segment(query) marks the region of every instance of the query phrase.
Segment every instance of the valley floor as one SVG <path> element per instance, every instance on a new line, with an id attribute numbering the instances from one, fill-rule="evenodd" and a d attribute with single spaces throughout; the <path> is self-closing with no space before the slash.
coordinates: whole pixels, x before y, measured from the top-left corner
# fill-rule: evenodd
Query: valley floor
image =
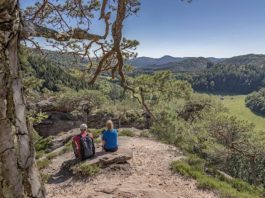
<path id="1" fill-rule="evenodd" d="M 120 146 L 132 149 L 133 151 L 133 159 L 127 164 L 112 166 L 104 170 L 94 178 L 78 178 L 61 169 L 62 165 L 65 161 L 70 161 L 74 157 L 72 153 L 66 153 L 56 158 L 54 158 L 49 166 L 45 171 L 53 175 L 54 179 L 46 185 L 48 197 L 65 198 L 90 198 L 98 197 L 107 198 L 132 198 L 136 197 L 153 198 L 209 198 L 216 197 L 215 193 L 199 190 L 196 186 L 196 181 L 189 179 L 183 177 L 172 173 L 169 167 L 172 161 L 180 159 L 184 157 L 179 150 L 172 146 L 160 143 L 149 139 L 136 137 L 120 137 Z"/>
<path id="2" fill-rule="evenodd" d="M 214 95 L 210 95 L 213 97 L 220 100 L 223 105 L 227 108 L 228 108 L 230 113 L 238 118 L 242 120 L 245 120 L 251 123 L 255 124 L 256 129 L 259 130 L 264 130 L 265 128 L 265 118 L 254 113 L 247 107 L 246 108 L 245 101 L 246 95 L 240 95 L 224 96 L 222 97 Z M 222 98 L 222 100 L 219 99 Z"/>

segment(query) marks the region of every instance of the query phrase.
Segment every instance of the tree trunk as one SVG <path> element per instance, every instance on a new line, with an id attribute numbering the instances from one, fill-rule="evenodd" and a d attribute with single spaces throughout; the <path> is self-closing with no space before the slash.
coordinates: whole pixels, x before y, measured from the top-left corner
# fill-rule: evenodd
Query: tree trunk
<path id="1" fill-rule="evenodd" d="M 0 0 L 0 197 L 45 197 L 44 189 L 42 185 L 39 173 L 35 163 L 33 142 L 31 140 L 31 135 L 28 129 L 25 108 L 25 101 L 23 96 L 20 69 L 18 62 L 18 55 L 19 35 L 21 27 L 18 0 Z"/>

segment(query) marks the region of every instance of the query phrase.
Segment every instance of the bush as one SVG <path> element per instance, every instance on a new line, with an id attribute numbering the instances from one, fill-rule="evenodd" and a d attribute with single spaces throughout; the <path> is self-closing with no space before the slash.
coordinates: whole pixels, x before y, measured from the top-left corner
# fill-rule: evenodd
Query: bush
<path id="1" fill-rule="evenodd" d="M 35 144 L 35 147 L 36 151 L 43 151 L 47 152 L 49 147 L 51 146 L 51 143 L 52 137 L 47 137 L 49 138 L 42 138 L 38 140 Z"/>
<path id="2" fill-rule="evenodd" d="M 177 172 L 182 175 L 184 176 L 191 177 L 197 180 L 197 184 L 199 188 L 206 190 L 216 190 L 221 197 L 238 198 L 250 198 L 248 197 L 255 198 L 262 197 L 264 194 L 263 189 L 260 189 L 240 180 L 236 179 L 226 180 L 228 181 L 223 181 L 218 178 L 211 176 L 207 175 L 202 169 L 205 160 L 201 160 L 197 157 L 193 156 L 192 157 L 185 160 L 175 161 L 171 163 L 171 168 L 173 172 Z"/>
<path id="3" fill-rule="evenodd" d="M 122 131 L 118 133 L 120 135 L 118 136 L 123 136 L 134 137 L 135 135 L 133 131 L 128 129 L 123 129 Z"/>
<path id="4" fill-rule="evenodd" d="M 148 138 L 151 136 L 148 130 L 145 130 L 141 132 L 139 136 L 141 137 Z"/>

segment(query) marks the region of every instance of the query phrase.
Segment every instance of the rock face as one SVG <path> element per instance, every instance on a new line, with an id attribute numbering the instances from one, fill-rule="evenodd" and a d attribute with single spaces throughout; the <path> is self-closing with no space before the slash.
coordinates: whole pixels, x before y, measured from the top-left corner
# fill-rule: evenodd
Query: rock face
<path id="1" fill-rule="evenodd" d="M 68 131 L 73 128 L 77 128 L 82 124 L 82 120 L 81 120 L 77 117 L 72 116 L 70 113 L 59 112 L 55 111 L 56 112 L 48 112 L 48 118 L 43 121 L 43 122 L 39 124 L 34 126 L 35 129 L 41 136 L 46 137 L 50 136 L 51 135 L 55 135 L 61 132 L 65 132 Z"/>
<path id="2" fill-rule="evenodd" d="M 71 140 L 73 136 L 80 134 L 80 129 L 78 128 L 74 128 L 76 129 L 73 129 L 68 132 L 58 136 L 53 137 L 50 143 L 51 144 L 50 149 L 50 150 L 54 150 L 63 146 L 69 141 Z"/>
<path id="3" fill-rule="evenodd" d="M 74 116 L 69 113 L 65 112 L 56 111 L 52 111 L 50 112 L 45 112 L 48 114 L 48 118 L 44 120 L 39 124 L 34 126 L 35 130 L 43 137 L 47 137 L 51 135 L 56 135 L 61 132 L 66 132 L 74 128 L 79 128 L 80 124 L 85 123 L 87 123 L 89 128 L 101 128 L 105 127 L 105 124 L 108 119 L 112 119 L 114 123 L 118 128 L 119 124 L 119 119 L 115 115 L 107 113 L 103 113 L 103 112 L 95 114 L 91 114 L 87 119 L 85 115 L 83 116 Z M 135 119 L 131 115 L 132 119 L 128 120 L 121 120 L 120 124 L 121 124 L 122 127 L 135 127 L 141 129 L 145 128 L 145 124 L 143 120 L 141 121 Z"/>
<path id="4" fill-rule="evenodd" d="M 100 128 L 105 127 L 105 123 L 108 119 L 112 119 L 116 127 L 133 127 L 137 128 L 142 129 L 146 127 L 146 122 L 140 112 L 138 113 L 127 111 L 124 119 L 119 119 L 119 115 L 115 115 L 115 114 L 103 111 L 93 112 L 87 116 L 85 112 L 81 112 L 79 116 L 73 116 L 71 113 L 64 109 L 59 109 L 59 107 L 55 105 L 57 100 L 54 98 L 50 98 L 41 101 L 36 104 L 37 111 L 45 112 L 49 117 L 41 122 L 41 123 L 34 126 L 35 130 L 43 137 L 47 137 L 51 135 L 56 135 L 61 132 L 66 132 L 74 128 L 78 128 L 82 123 L 87 123 L 89 128 Z"/>

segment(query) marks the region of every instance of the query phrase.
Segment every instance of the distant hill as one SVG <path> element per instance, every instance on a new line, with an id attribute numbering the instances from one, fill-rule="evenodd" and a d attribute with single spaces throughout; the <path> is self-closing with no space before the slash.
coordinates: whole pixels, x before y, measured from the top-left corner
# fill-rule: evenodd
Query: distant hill
<path id="1" fill-rule="evenodd" d="M 197 57 L 180 57 L 164 56 L 160 58 L 141 57 L 137 58 L 127 61 L 127 63 L 135 67 L 136 69 L 144 71 L 148 71 L 167 70 L 171 70 L 172 72 L 183 71 L 194 71 L 207 68 L 207 66 L 218 63 L 224 60 L 225 59 L 221 59 L 210 57 L 211 58 Z"/>
<path id="2" fill-rule="evenodd" d="M 155 72 L 157 70 L 171 70 L 172 72 L 185 71 L 195 71 L 207 68 L 208 65 L 210 64 L 214 64 L 213 62 L 206 58 L 201 57 L 195 58 L 197 57 L 192 57 L 190 58 L 183 58 L 181 61 L 168 63 L 160 65 L 154 68 Z"/>
<path id="3" fill-rule="evenodd" d="M 180 57 L 164 56 L 160 58 L 141 57 L 137 58 L 127 61 L 127 63 L 133 65 L 137 70 L 144 71 L 149 71 L 151 72 L 159 70 L 171 70 L 172 72 L 185 71 L 196 71 L 211 67 L 216 64 L 225 65 L 246 65 L 261 66 L 265 66 L 265 55 L 261 54 L 247 54 L 249 55 L 234 56 L 236 57 L 229 58 L 201 57 Z"/>
<path id="4" fill-rule="evenodd" d="M 260 66 L 264 66 L 265 64 L 265 55 L 261 54 L 249 54 L 245 55 L 237 56 L 230 58 L 228 58 L 220 62 L 222 64 L 228 65 L 226 64 L 233 65 L 249 65 Z"/>
<path id="5" fill-rule="evenodd" d="M 172 57 L 167 55 L 160 58 L 141 57 L 136 58 L 128 61 L 128 63 L 138 68 L 155 67 L 161 65 L 162 65 L 170 63 L 179 62 L 186 58 Z"/>

